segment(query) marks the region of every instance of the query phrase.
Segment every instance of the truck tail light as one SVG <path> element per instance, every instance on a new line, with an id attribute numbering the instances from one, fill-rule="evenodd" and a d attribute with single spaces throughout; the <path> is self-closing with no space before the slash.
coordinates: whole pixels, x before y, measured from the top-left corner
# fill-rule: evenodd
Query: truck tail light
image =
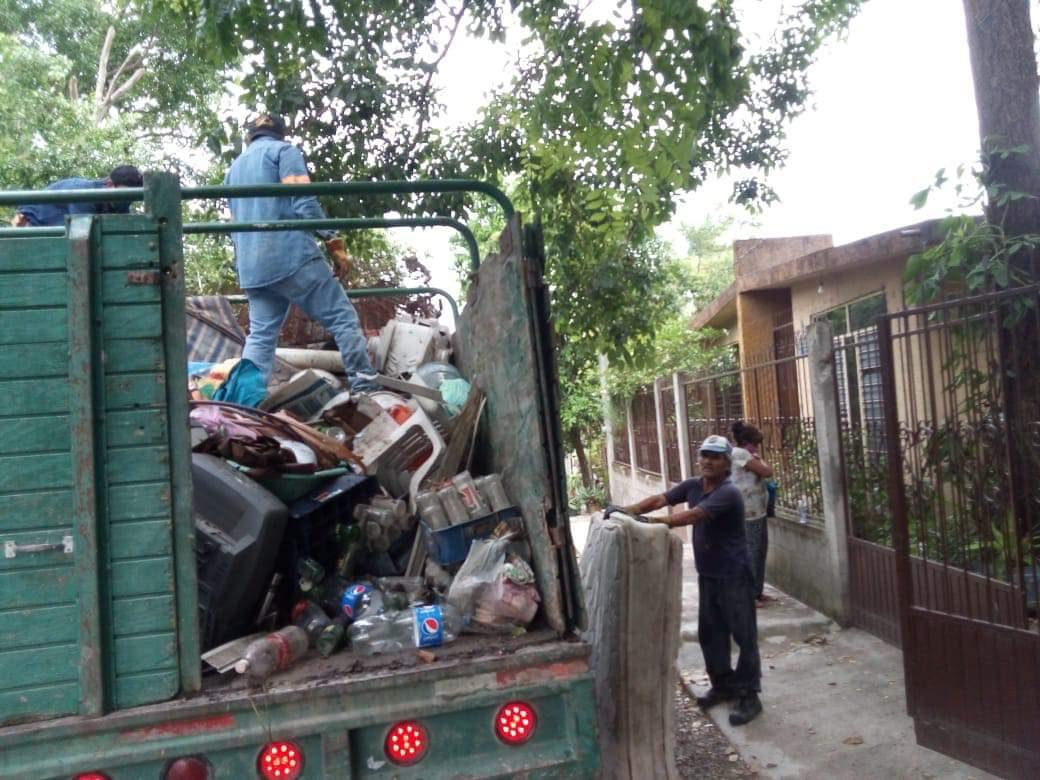
<path id="1" fill-rule="evenodd" d="M 384 750 L 387 757 L 392 763 L 403 766 L 411 765 L 420 762 L 427 751 L 429 743 L 427 733 L 424 727 L 415 721 L 405 721 L 392 725 L 384 744 Z"/>
<path id="2" fill-rule="evenodd" d="M 537 723 L 537 718 L 534 710 L 528 703 L 517 701 L 506 703 L 499 709 L 496 715 L 495 722 L 496 733 L 501 740 L 509 745 L 520 745 L 527 742 L 533 734 Z"/>
<path id="3" fill-rule="evenodd" d="M 211 768 L 208 762 L 198 756 L 190 756 L 176 759 L 167 766 L 163 780 L 212 780 Z"/>
<path id="4" fill-rule="evenodd" d="M 257 769 L 260 777 L 264 780 L 296 780 L 301 776 L 304 765 L 304 753 L 295 743 L 288 741 L 274 741 L 266 744 L 261 752 L 257 762 Z"/>
<path id="5" fill-rule="evenodd" d="M 101 772 L 94 771 L 77 774 L 72 780 L 110 780 L 109 776 Z"/>

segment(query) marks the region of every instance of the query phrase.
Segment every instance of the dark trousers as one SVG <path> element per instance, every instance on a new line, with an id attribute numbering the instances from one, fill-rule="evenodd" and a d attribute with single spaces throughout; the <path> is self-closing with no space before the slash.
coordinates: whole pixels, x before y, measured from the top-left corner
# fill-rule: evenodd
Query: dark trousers
<path id="1" fill-rule="evenodd" d="M 698 636 L 712 687 L 739 695 L 760 691 L 761 666 L 757 640 L 757 630 L 754 585 L 749 571 L 737 577 L 725 578 L 699 576 L 699 599 Z M 737 643 L 739 653 L 736 669 L 731 666 L 731 639 Z"/>
<path id="2" fill-rule="evenodd" d="M 755 520 L 749 520 L 745 522 L 752 573 L 754 593 L 755 598 L 762 597 L 764 590 L 767 552 L 768 548 L 768 521 L 766 517 Z"/>

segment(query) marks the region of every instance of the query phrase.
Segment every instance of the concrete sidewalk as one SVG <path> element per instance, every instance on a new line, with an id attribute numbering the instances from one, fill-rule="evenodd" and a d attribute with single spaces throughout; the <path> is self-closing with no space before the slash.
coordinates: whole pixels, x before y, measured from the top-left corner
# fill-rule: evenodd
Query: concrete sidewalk
<path id="1" fill-rule="evenodd" d="M 913 724 L 906 711 L 901 651 L 858 629 L 840 629 L 826 617 L 780 591 L 766 589 L 778 600 L 758 610 L 760 645 L 763 670 L 763 714 L 745 727 L 731 727 L 726 704 L 710 710 L 712 719 L 726 735 L 751 769 L 761 778 L 908 778 L 961 780 L 991 778 L 989 774 L 915 744 Z M 682 640 L 677 663 L 684 685 L 691 694 L 706 692 L 708 685 L 697 637 L 697 578 L 690 545 L 684 545 Z M 572 532 L 578 551 L 583 548 L 590 517 L 571 518 Z"/>

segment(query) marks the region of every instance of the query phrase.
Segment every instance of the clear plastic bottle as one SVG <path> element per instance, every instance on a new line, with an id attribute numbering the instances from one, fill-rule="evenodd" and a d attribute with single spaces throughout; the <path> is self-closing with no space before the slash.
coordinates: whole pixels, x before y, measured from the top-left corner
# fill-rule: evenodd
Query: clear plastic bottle
<path id="1" fill-rule="evenodd" d="M 465 624 L 463 614 L 449 602 L 438 605 L 413 607 L 399 612 L 389 612 L 373 616 L 366 616 L 350 625 L 348 632 L 352 649 L 358 653 L 365 655 L 395 652 L 412 648 L 436 647 L 455 640 Z"/>
<path id="2" fill-rule="evenodd" d="M 800 524 L 808 524 L 808 503 L 805 497 L 803 495 L 797 504 L 798 520 Z"/>
<path id="3" fill-rule="evenodd" d="M 502 484 L 500 475 L 496 473 L 486 475 L 476 478 L 474 482 L 478 490 L 485 498 L 490 505 L 493 511 L 500 511 L 510 506 L 509 500 Z"/>
<path id="4" fill-rule="evenodd" d="M 454 486 L 450 485 L 439 490 L 437 494 L 440 499 L 445 512 L 451 525 L 456 525 L 470 521 L 470 516 L 460 496 Z"/>
<path id="5" fill-rule="evenodd" d="M 450 526 L 450 522 L 437 492 L 433 491 L 426 491 L 418 494 L 416 498 L 416 503 L 420 517 L 427 526 L 434 530 L 439 530 Z"/>
<path id="6" fill-rule="evenodd" d="M 269 678 L 273 673 L 287 668 L 306 653 L 309 645 L 307 633 L 298 626 L 291 625 L 272 633 L 249 644 L 243 656 L 235 665 L 235 670 L 240 674 L 248 674 L 254 681 Z"/>

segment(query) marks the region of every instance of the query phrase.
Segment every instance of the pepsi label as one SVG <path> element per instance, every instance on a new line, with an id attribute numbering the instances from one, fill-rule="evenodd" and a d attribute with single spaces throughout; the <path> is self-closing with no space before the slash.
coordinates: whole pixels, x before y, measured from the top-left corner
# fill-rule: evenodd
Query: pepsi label
<path id="1" fill-rule="evenodd" d="M 440 646 L 444 640 L 444 632 L 441 608 L 436 605 L 415 607 L 413 610 L 414 620 L 414 636 L 415 646 L 419 648 Z"/>
<path id="2" fill-rule="evenodd" d="M 340 605 L 342 614 L 349 619 L 353 620 L 365 606 L 364 599 L 371 592 L 372 588 L 368 583 L 356 583 L 347 587 L 341 598 Z"/>

